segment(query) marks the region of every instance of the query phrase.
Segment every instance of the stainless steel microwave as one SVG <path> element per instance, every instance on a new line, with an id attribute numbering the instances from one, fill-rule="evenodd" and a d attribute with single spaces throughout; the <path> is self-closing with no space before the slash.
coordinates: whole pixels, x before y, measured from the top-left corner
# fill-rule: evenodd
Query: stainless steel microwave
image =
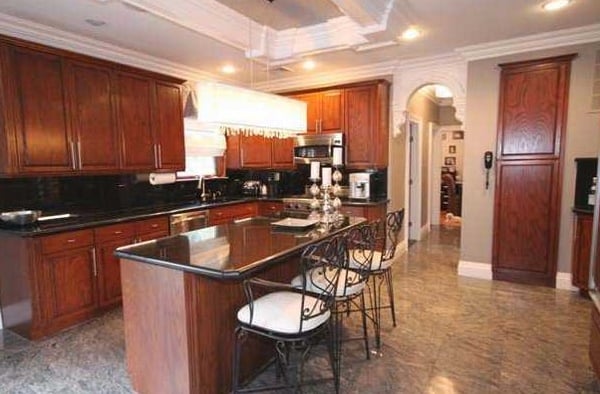
<path id="1" fill-rule="evenodd" d="M 307 164 L 313 161 L 317 161 L 323 163 L 333 164 L 334 148 L 338 148 L 341 153 L 342 164 L 345 163 L 345 154 L 343 133 L 327 133 L 325 134 L 306 134 L 297 136 L 294 143 L 294 162 Z"/>

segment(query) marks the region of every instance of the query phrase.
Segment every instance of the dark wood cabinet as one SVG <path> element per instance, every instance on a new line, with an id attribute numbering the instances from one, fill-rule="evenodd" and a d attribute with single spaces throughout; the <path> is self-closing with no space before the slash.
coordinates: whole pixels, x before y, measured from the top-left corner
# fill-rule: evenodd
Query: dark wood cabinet
<path id="1" fill-rule="evenodd" d="M 183 128 L 183 119 L 181 89 L 178 84 L 156 81 L 156 85 L 155 120 L 155 136 L 157 148 L 157 158 L 158 164 L 157 168 L 161 170 L 183 170 L 185 167 L 185 157 L 184 140 L 182 132 Z"/>
<path id="2" fill-rule="evenodd" d="M 253 202 L 251 203 L 245 203 L 215 208 L 209 210 L 209 225 L 216 225 L 226 223 L 235 220 L 257 216 L 258 212 L 257 203 Z"/>
<path id="3" fill-rule="evenodd" d="M 271 217 L 279 217 L 281 213 L 284 209 L 284 205 L 282 202 L 266 201 L 259 201 L 258 204 L 258 215 L 262 216 Z"/>
<path id="4" fill-rule="evenodd" d="M 119 168 L 119 143 L 116 124 L 115 108 L 113 104 L 113 82 L 111 69 L 81 62 L 71 62 L 68 66 L 70 98 L 71 102 L 73 137 L 73 142 L 75 150 L 76 168 L 83 171 L 112 170 Z"/>
<path id="5" fill-rule="evenodd" d="M 97 259 L 98 293 L 98 303 L 99 307 L 108 307 L 120 304 L 122 295 L 120 261 L 114 254 L 114 250 L 119 247 L 135 243 L 164 237 L 168 235 L 168 223 L 166 217 L 158 217 L 160 218 L 149 219 L 132 222 L 121 223 L 113 225 L 101 227 L 94 229 Z"/>
<path id="6" fill-rule="evenodd" d="M 39 325 L 46 331 L 56 331 L 93 316 L 96 305 L 96 274 L 97 274 L 92 231 L 88 230 L 71 232 L 44 237 L 40 240 L 41 254 L 35 268 L 38 275 L 39 300 L 44 320 Z"/>
<path id="7" fill-rule="evenodd" d="M 382 80 L 377 80 L 328 88 L 316 91 L 288 93 L 288 96 L 307 102 L 308 107 L 307 118 L 308 132 L 343 132 L 347 152 L 345 165 L 349 168 L 385 168 L 388 164 L 389 130 L 389 82 Z"/>
<path id="8" fill-rule="evenodd" d="M 363 217 L 370 221 L 374 221 L 380 219 L 384 220 L 387 210 L 386 204 L 382 204 L 378 205 L 361 206 L 353 205 L 342 205 L 339 212 L 346 216 L 350 216 Z"/>
<path id="9" fill-rule="evenodd" d="M 492 267 L 494 279 L 555 287 L 559 230 L 562 160 L 561 149 L 564 140 L 567 110 L 570 64 L 574 55 L 501 65 L 501 74 L 498 127 Z"/>
<path id="10" fill-rule="evenodd" d="M 64 60 L 59 56 L 15 46 L 3 48 L 8 68 L 3 76 L 4 88 L 8 90 L 5 95 L 4 100 L 8 107 L 13 109 L 14 118 L 7 114 L 7 118 L 11 119 L 16 145 L 14 164 L 16 168 L 8 169 L 26 174 L 39 174 L 51 172 L 71 172 L 74 168 L 74 148 L 72 142 L 64 83 Z"/>
<path id="11" fill-rule="evenodd" d="M 183 170 L 185 166 L 182 110 L 180 84 L 181 80 L 65 51 L 6 37 L 0 37 L 0 99 L 2 103 L 0 124 L 4 130 L 0 135 L 0 176 L 57 175 L 69 175 L 73 174 L 164 170 L 168 171 Z"/>
<path id="12" fill-rule="evenodd" d="M 242 136 L 240 144 L 240 156 L 241 166 L 244 168 L 270 168 L 272 163 L 271 158 L 271 139 L 260 136 Z"/>
<path id="13" fill-rule="evenodd" d="M 152 125 L 152 98 L 153 88 L 152 83 L 149 79 L 129 74 L 120 73 L 117 77 L 118 95 L 117 102 L 120 134 L 122 141 L 122 148 L 123 168 L 131 170 L 154 169 L 158 167 L 157 152 Z"/>
<path id="14" fill-rule="evenodd" d="M 574 232 L 572 250 L 572 264 L 571 269 L 573 286 L 577 287 L 581 290 L 589 290 L 589 273 L 591 253 L 593 218 L 593 213 L 582 213 L 578 212 L 574 214 Z"/>
<path id="15" fill-rule="evenodd" d="M 318 133 L 339 132 L 343 131 L 343 91 L 339 89 L 330 89 L 323 91 L 319 91 L 308 93 L 294 94 L 289 97 L 300 100 L 307 104 L 307 133 Z"/>
<path id="16" fill-rule="evenodd" d="M 293 149 L 294 147 L 294 138 L 271 138 L 271 167 L 274 169 L 290 169 L 294 167 Z"/>

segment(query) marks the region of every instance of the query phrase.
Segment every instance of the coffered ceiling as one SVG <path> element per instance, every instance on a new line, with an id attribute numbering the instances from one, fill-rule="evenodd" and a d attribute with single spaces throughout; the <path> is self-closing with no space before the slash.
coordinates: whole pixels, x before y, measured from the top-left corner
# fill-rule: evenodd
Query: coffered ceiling
<path id="1" fill-rule="evenodd" d="M 540 0 L 276 0 L 149 0 L 1 0 L 0 5 L 0 33 L 24 38 L 119 61 L 136 65 L 145 64 L 158 71 L 171 69 L 187 78 L 210 76 L 239 83 L 250 84 L 319 72 L 323 73 L 382 62 L 397 62 L 449 53 L 465 47 L 543 33 L 553 34 L 559 30 L 583 27 L 600 41 L 600 0 L 575 0 L 565 9 L 551 13 L 542 11 Z M 409 42 L 398 37 L 408 26 L 417 26 L 423 36 Z M 306 71 L 300 65 L 304 59 L 313 59 L 316 65 L 314 70 Z M 236 73 L 226 75 L 220 71 L 225 63 L 236 67 Z"/>

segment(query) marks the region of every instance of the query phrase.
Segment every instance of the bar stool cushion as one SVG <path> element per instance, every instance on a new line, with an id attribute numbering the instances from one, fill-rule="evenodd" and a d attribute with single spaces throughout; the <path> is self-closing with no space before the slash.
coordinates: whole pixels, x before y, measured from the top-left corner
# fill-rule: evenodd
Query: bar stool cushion
<path id="1" fill-rule="evenodd" d="M 287 334 L 291 334 L 303 332 L 307 332 L 318 327 L 327 321 L 330 316 L 330 311 L 320 314 L 324 302 L 311 296 L 305 295 L 305 301 L 304 310 L 309 311 L 316 316 L 312 317 L 305 317 L 300 331 L 300 325 L 302 313 L 302 294 L 292 292 L 280 291 L 271 293 L 254 300 L 254 308 L 252 322 L 250 322 L 250 306 L 246 305 L 239 310 L 237 314 L 237 319 L 242 323 L 270 331 Z"/>
<path id="2" fill-rule="evenodd" d="M 373 252 L 373 256 L 370 271 L 384 270 L 388 268 L 395 263 L 395 262 L 399 257 L 397 253 L 393 258 L 382 261 L 381 256 L 383 255 L 378 251 Z M 360 269 L 361 267 L 360 262 L 356 261 L 353 257 L 353 250 L 349 250 L 350 261 L 349 262 L 349 267 L 353 269 Z"/>
<path id="3" fill-rule="evenodd" d="M 357 272 L 345 269 L 340 269 L 335 296 L 340 297 L 350 296 L 358 294 L 365 288 L 366 283 Z M 316 272 L 313 270 L 306 274 L 307 277 L 306 290 L 315 293 L 321 293 L 328 283 L 325 279 L 319 280 L 319 278 L 323 276 L 321 269 L 318 267 Z M 291 281 L 291 285 L 298 288 L 302 288 L 302 276 L 298 275 Z"/>

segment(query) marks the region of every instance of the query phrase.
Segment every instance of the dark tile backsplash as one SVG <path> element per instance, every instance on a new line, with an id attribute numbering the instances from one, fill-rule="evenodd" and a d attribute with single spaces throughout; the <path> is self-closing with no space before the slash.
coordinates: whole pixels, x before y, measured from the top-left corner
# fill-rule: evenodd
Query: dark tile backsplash
<path id="1" fill-rule="evenodd" d="M 49 177 L 6 179 L 0 179 L 0 211 L 14 210 L 24 208 L 55 212 L 69 210 L 96 211 L 108 211 L 192 201 L 198 197 L 197 181 L 189 181 L 166 185 L 149 185 L 147 175 L 131 175 L 92 176 L 76 177 Z"/>

